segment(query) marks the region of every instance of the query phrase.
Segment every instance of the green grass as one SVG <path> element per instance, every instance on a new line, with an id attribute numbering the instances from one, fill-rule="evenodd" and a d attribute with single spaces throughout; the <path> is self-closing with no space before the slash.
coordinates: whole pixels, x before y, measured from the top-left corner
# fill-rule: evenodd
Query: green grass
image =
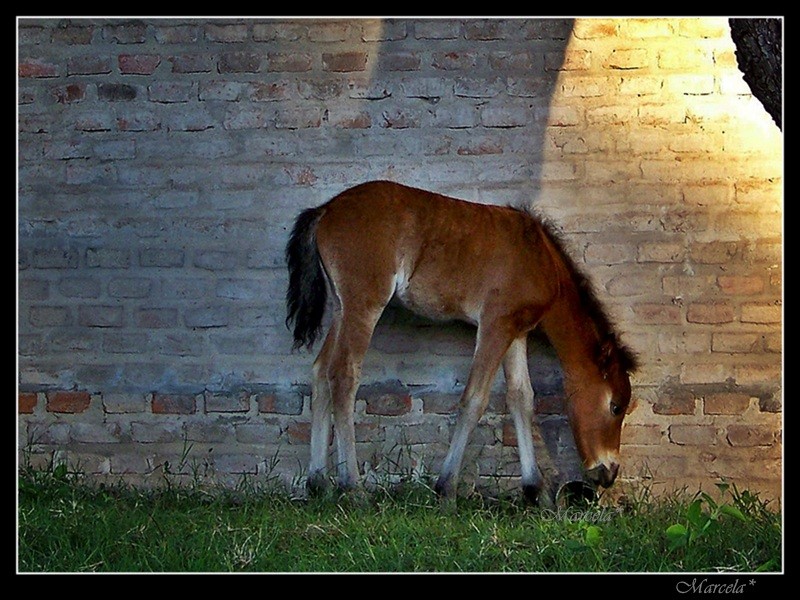
<path id="1" fill-rule="evenodd" d="M 454 502 L 440 502 L 425 484 L 407 484 L 388 491 L 371 492 L 356 499 L 334 493 L 306 500 L 293 499 L 285 489 L 275 487 L 234 491 L 169 488 L 155 491 L 81 484 L 64 468 L 47 471 L 23 470 L 19 478 L 18 569 L 23 572 L 207 572 L 230 571 L 297 572 L 536 572 L 781 571 L 781 519 L 756 495 L 722 486 L 715 496 L 677 494 L 653 500 L 645 491 L 621 508 L 596 505 L 577 507 L 559 513 L 527 506 L 517 494 L 493 498 L 473 493 Z"/>

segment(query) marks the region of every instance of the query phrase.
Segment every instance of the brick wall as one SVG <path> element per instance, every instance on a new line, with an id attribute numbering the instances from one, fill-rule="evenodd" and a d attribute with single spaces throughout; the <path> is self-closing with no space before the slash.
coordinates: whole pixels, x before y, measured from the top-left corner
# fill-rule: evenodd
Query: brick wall
<path id="1" fill-rule="evenodd" d="M 242 475 L 298 477 L 308 461 L 310 354 L 290 352 L 291 340 L 283 325 L 286 278 L 282 249 L 295 214 L 360 181 L 383 177 L 481 202 L 535 204 L 559 225 L 644 364 L 635 381 L 636 406 L 623 433 L 624 476 L 634 482 L 651 477 L 657 487 L 705 484 L 722 476 L 776 496 L 781 492 L 782 137 L 738 73 L 726 19 L 430 20 L 21 20 L 19 28 L 19 444 L 26 460 L 77 462 L 85 472 L 145 482 L 174 477 L 211 477 L 233 483 Z M 455 403 L 468 371 L 473 333 L 466 325 L 438 326 L 390 309 L 377 329 L 356 408 L 360 458 L 368 470 L 436 470 L 450 438 Z M 558 363 L 545 341 L 534 337 L 530 350 L 543 462 L 554 477 L 574 473 L 574 451 L 562 412 Z M 488 479 L 517 473 L 514 433 L 505 412 L 499 376 L 494 400 L 474 436 L 467 472 Z"/>

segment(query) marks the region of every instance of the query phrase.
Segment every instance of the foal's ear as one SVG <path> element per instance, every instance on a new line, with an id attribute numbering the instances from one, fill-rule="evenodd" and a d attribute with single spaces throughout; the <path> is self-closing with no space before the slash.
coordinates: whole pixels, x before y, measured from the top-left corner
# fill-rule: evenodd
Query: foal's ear
<path id="1" fill-rule="evenodd" d="M 601 372 L 605 378 L 612 364 L 615 351 L 617 347 L 617 343 L 615 335 L 612 333 L 606 336 L 601 342 L 599 347 L 597 361 Z"/>
<path id="2" fill-rule="evenodd" d="M 611 368 L 615 365 L 624 372 L 631 374 L 638 368 L 638 360 L 635 354 L 627 347 L 620 344 L 614 333 L 609 333 L 601 342 L 598 349 L 597 363 L 604 378 L 606 378 Z"/>

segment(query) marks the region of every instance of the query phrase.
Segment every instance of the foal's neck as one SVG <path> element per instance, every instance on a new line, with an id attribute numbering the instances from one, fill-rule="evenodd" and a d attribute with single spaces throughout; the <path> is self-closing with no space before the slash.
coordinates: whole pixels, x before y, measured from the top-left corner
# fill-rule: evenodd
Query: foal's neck
<path id="1" fill-rule="evenodd" d="M 597 361 L 597 352 L 599 340 L 597 329 L 593 321 L 583 308 L 576 290 L 568 289 L 563 291 L 542 319 L 542 328 L 555 349 L 561 363 L 565 378 L 565 386 L 568 390 L 576 385 L 580 385 L 589 380 L 600 377 Z"/>

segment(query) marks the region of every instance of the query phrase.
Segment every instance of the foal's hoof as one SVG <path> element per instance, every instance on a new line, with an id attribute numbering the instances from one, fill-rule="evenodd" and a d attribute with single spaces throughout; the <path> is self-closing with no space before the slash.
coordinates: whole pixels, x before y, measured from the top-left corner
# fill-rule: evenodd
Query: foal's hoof
<path id="1" fill-rule="evenodd" d="M 437 495 L 441 498 L 451 498 L 453 495 L 453 490 L 452 483 L 450 478 L 444 478 L 440 477 L 436 482 L 434 486 L 434 490 Z"/>
<path id="2" fill-rule="evenodd" d="M 539 506 L 541 490 L 540 486 L 532 484 L 522 485 L 523 493 L 525 498 L 531 505 L 535 506 Z"/>
<path id="3" fill-rule="evenodd" d="M 306 483 L 306 489 L 310 497 L 318 497 L 324 495 L 330 487 L 327 477 L 321 473 L 316 473 L 308 476 Z"/>

